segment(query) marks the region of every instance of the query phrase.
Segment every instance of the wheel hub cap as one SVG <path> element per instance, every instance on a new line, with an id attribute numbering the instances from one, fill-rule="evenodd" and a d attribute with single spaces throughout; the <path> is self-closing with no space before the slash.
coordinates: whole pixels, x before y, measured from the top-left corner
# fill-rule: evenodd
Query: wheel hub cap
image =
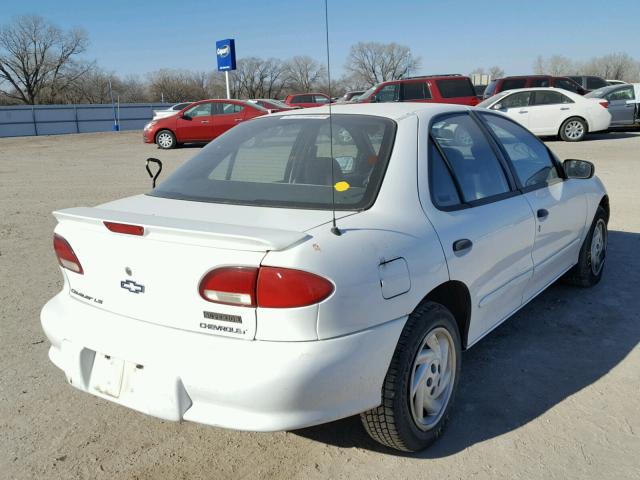
<path id="1" fill-rule="evenodd" d="M 423 430 L 429 430 L 440 420 L 449 402 L 455 381 L 456 361 L 453 340 L 446 328 L 438 327 L 427 334 L 417 354 L 413 365 L 410 386 L 410 399 L 412 416 L 417 426 Z"/>
<path id="2" fill-rule="evenodd" d="M 572 139 L 580 138 L 584 132 L 584 128 L 581 122 L 576 121 L 572 121 L 567 124 L 565 128 L 565 132 L 566 136 Z"/>
<path id="3" fill-rule="evenodd" d="M 592 273 L 595 275 L 599 274 L 603 266 L 606 252 L 606 227 L 603 219 L 599 219 L 595 226 L 591 241 L 590 256 L 590 261 Z"/>
<path id="4" fill-rule="evenodd" d="M 169 134 L 163 133 L 158 136 L 158 142 L 161 146 L 166 148 L 170 146 L 172 142 L 172 138 Z"/>

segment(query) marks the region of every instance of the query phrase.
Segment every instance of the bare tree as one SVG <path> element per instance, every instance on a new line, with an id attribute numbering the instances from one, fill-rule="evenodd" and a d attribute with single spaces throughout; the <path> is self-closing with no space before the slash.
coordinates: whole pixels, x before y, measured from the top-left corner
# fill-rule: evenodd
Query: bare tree
<path id="1" fill-rule="evenodd" d="M 607 79 L 616 79 L 628 81 L 638 80 L 640 68 L 640 64 L 626 53 L 620 52 L 606 55 L 599 57 L 593 58 L 585 63 L 582 67 L 582 73 L 589 75 L 597 75 Z"/>
<path id="2" fill-rule="evenodd" d="M 76 57 L 85 51 L 88 43 L 87 34 L 78 28 L 65 32 L 38 16 L 21 16 L 0 29 L 0 93 L 6 97 L 16 99 L 27 104 L 35 104 L 41 101 L 41 95 L 45 89 L 52 98 L 91 68 L 91 65 L 83 65 L 76 61 Z"/>
<path id="3" fill-rule="evenodd" d="M 287 87 L 298 92 L 308 92 L 314 89 L 319 84 L 326 82 L 327 75 L 325 67 L 316 60 L 308 56 L 295 56 L 287 62 L 285 69 L 285 75 Z"/>
<path id="4" fill-rule="evenodd" d="M 572 74 L 576 71 L 576 64 L 570 59 L 562 55 L 553 55 L 547 59 L 546 59 L 539 55 L 535 60 L 533 64 L 534 73 L 539 74 L 543 74 L 556 76 L 560 76 Z"/>
<path id="5" fill-rule="evenodd" d="M 505 71 L 501 68 L 498 66 L 493 66 L 488 69 L 488 74 L 491 79 L 496 79 L 501 78 L 505 76 Z"/>
<path id="6" fill-rule="evenodd" d="M 374 42 L 359 42 L 351 47 L 345 66 L 345 70 L 353 75 L 363 88 L 380 82 L 402 78 L 415 72 L 420 66 L 420 59 L 413 56 L 409 47 L 392 43 L 386 44 Z"/>
<path id="7" fill-rule="evenodd" d="M 154 101 L 163 100 L 170 103 L 191 100 L 195 101 L 208 97 L 208 75 L 204 72 L 192 72 L 176 70 L 163 69 L 149 74 L 149 92 L 151 97 Z"/>
<path id="8" fill-rule="evenodd" d="M 232 74 L 237 77 L 238 87 L 237 95 L 249 98 L 274 98 L 280 95 L 284 87 L 283 82 L 286 75 L 285 67 L 279 60 L 271 58 L 266 60 L 256 57 L 249 57 L 239 61 L 237 70 Z"/>

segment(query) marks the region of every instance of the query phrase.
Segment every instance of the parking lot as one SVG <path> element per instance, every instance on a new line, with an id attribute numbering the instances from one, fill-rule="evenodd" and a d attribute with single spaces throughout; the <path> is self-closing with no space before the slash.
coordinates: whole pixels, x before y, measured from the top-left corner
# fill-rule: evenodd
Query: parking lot
<path id="1" fill-rule="evenodd" d="M 376 445 L 364 432 L 357 417 L 298 431 L 267 434 L 231 431 L 188 423 L 173 423 L 153 418 L 69 388 L 62 373 L 47 358 L 48 343 L 40 326 L 39 313 L 44 303 L 60 290 L 63 281 L 50 243 L 55 222 L 50 211 L 71 206 L 91 206 L 151 189 L 144 167 L 144 160 L 151 155 L 164 161 L 162 178 L 200 150 L 197 146 L 164 151 L 142 143 L 140 131 L 0 139 L 0 366 L 0 478 L 110 478 L 135 479 L 158 478 L 343 478 L 347 479 L 402 478 L 470 479 L 474 478 L 545 479 L 589 478 L 640 479 L 640 192 L 640 132 L 618 132 L 592 135 L 581 143 L 546 142 L 561 157 L 591 160 L 610 193 L 611 213 L 608 259 L 603 281 L 594 289 L 580 289 L 557 283 L 463 356 L 463 374 L 451 422 L 441 441 L 418 455 L 403 455 Z"/>

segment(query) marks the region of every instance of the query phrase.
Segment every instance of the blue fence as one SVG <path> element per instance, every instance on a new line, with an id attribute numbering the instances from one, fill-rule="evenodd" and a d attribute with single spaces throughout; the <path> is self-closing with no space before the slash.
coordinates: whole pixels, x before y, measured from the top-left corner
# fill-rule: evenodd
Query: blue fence
<path id="1" fill-rule="evenodd" d="M 113 129 L 114 121 L 113 107 L 109 104 L 83 104 L 81 105 L 54 105 L 14 106 L 0 107 L 0 137 L 47 135 L 109 131 Z M 142 129 L 147 122 L 151 120 L 154 110 L 167 108 L 170 104 L 158 103 L 151 104 L 119 104 L 119 122 L 120 130 L 129 130 Z"/>

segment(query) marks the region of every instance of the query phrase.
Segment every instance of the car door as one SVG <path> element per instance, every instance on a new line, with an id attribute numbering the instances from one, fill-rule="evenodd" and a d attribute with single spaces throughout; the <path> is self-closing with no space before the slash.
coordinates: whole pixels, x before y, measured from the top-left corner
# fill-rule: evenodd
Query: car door
<path id="1" fill-rule="evenodd" d="M 520 193 L 515 190 L 515 184 L 497 148 L 472 114 L 465 112 L 437 116 L 432 122 L 428 141 L 420 138 L 420 153 L 419 176 L 421 184 L 428 184 L 422 189 L 421 200 L 428 216 L 437 231 L 446 259 L 451 281 L 460 281 L 468 287 L 472 305 L 471 323 L 469 327 L 469 345 L 478 340 L 521 306 L 524 289 L 533 271 L 531 254 L 534 238 L 534 220 L 530 206 Z"/>
<path id="2" fill-rule="evenodd" d="M 612 116 L 611 125 L 622 126 L 634 124 L 635 105 L 633 102 L 635 98 L 634 90 L 632 85 L 628 85 L 619 88 L 608 94 L 606 97 L 609 103 L 608 110 Z"/>
<path id="3" fill-rule="evenodd" d="M 532 210 L 535 221 L 535 238 L 531 254 L 533 262 L 534 272 L 525 290 L 524 301 L 529 300 L 573 266 L 577 261 L 586 219 L 586 200 L 577 180 L 563 180 L 559 162 L 541 141 L 523 128 L 506 118 L 490 113 L 481 113 L 482 116 L 510 164 L 518 186 Z"/>
<path id="4" fill-rule="evenodd" d="M 212 102 L 205 102 L 195 105 L 184 112 L 183 116 L 177 119 L 176 128 L 176 134 L 178 142 L 199 141 L 203 141 L 210 137 L 213 127 L 212 123 L 213 119 L 212 114 Z"/>
<path id="5" fill-rule="evenodd" d="M 528 129 L 533 133 L 537 135 L 556 135 L 563 121 L 571 115 L 575 109 L 575 103 L 566 96 L 559 92 L 551 90 L 537 90 L 532 93 L 532 97 L 529 108 L 529 122 Z"/>
<path id="6" fill-rule="evenodd" d="M 492 109 L 497 110 L 505 114 L 525 127 L 529 127 L 529 106 L 532 95 L 532 91 L 523 91 L 521 92 L 515 92 L 502 98 L 497 103 L 493 105 Z"/>
<path id="7" fill-rule="evenodd" d="M 221 101 L 213 103 L 213 127 L 211 136 L 205 140 L 212 140 L 243 121 L 244 121 L 244 106 L 234 103 Z"/>
<path id="8" fill-rule="evenodd" d="M 424 80 L 420 80 L 416 81 L 409 81 L 401 83 L 400 94 L 400 100 L 404 102 L 423 102 L 430 101 L 432 97 L 431 92 L 427 84 Z"/>

